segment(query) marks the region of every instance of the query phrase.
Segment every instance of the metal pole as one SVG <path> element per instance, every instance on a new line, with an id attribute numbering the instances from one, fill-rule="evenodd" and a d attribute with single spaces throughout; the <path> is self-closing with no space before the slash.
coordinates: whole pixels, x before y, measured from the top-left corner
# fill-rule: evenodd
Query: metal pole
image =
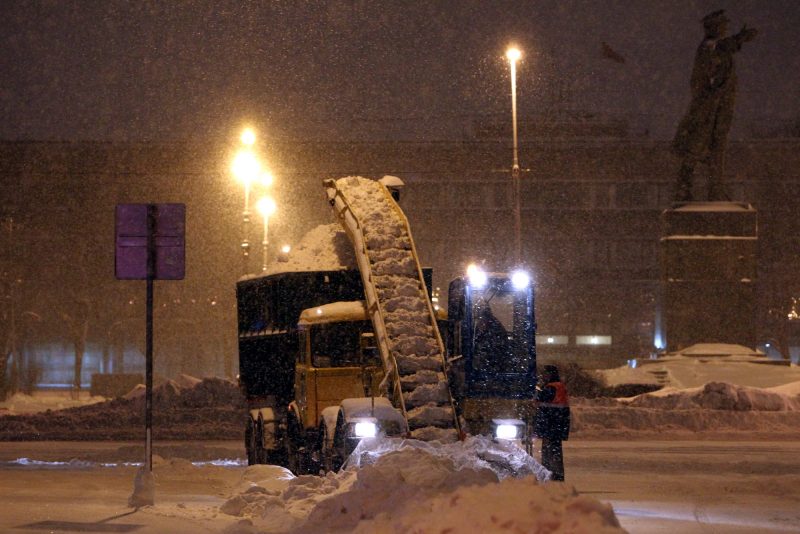
<path id="1" fill-rule="evenodd" d="M 512 103 L 513 140 L 513 158 L 512 169 L 519 169 L 518 152 L 517 125 L 517 114 L 516 91 L 516 61 L 510 61 L 511 75 Z"/>
<path id="2" fill-rule="evenodd" d="M 268 223 L 269 217 L 264 215 L 264 230 L 262 243 L 263 253 L 262 271 L 267 271 L 268 259 Z"/>
<path id="3" fill-rule="evenodd" d="M 152 418 L 153 364 L 153 311 L 154 289 L 156 250 L 155 234 L 156 230 L 156 205 L 149 204 L 147 210 L 147 222 L 148 226 L 147 247 L 146 311 L 146 402 L 145 425 L 146 429 L 145 450 L 145 469 L 146 473 L 152 473 Z"/>
<path id="4" fill-rule="evenodd" d="M 248 238 L 249 234 L 250 213 L 249 206 L 249 202 L 250 184 L 246 182 L 245 187 L 244 207 L 242 215 L 243 217 L 243 237 L 241 245 L 243 260 L 244 275 L 249 273 L 249 261 L 250 243 Z"/>
<path id="5" fill-rule="evenodd" d="M 512 175 L 512 193 L 514 205 L 515 254 L 515 260 L 518 266 L 521 261 L 521 224 L 520 201 L 520 170 L 518 157 L 517 114 L 516 83 L 516 60 L 510 60 L 511 78 L 512 102 L 513 150 Z"/>

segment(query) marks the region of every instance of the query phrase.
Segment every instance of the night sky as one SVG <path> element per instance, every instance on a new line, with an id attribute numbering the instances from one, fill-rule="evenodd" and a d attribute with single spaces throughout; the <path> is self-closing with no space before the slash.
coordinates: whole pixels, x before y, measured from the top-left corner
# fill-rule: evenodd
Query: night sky
<path id="1" fill-rule="evenodd" d="M 457 137 L 459 123 L 481 114 L 509 113 L 508 67 L 503 54 L 508 43 L 515 42 L 525 51 L 519 70 L 519 112 L 529 115 L 561 109 L 577 109 L 626 115 L 635 131 L 663 139 L 671 135 L 689 99 L 688 81 L 695 48 L 703 37 L 699 18 L 714 9 L 726 8 L 733 33 L 745 22 L 762 32 L 736 57 L 739 76 L 738 124 L 748 120 L 797 119 L 799 112 L 800 62 L 797 37 L 800 26 L 800 3 L 794 0 L 706 1 L 454 1 L 420 2 L 348 1 L 314 2 L 232 2 L 6 1 L 0 7 L 0 139 L 35 139 L 161 140 L 229 136 L 247 122 L 268 136 L 329 138 L 339 136 L 427 139 Z M 602 42 L 625 59 L 623 63 L 603 57 Z"/>

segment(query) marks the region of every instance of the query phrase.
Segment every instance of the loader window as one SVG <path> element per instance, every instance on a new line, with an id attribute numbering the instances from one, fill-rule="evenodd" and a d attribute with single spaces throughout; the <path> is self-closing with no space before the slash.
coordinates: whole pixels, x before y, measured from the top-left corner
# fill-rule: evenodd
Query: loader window
<path id="1" fill-rule="evenodd" d="M 520 350 L 519 333 L 515 336 L 515 330 L 520 328 L 518 317 L 520 316 L 519 304 L 515 302 L 515 293 L 511 291 L 502 291 L 490 287 L 480 298 L 476 299 L 473 310 L 474 322 L 473 351 L 472 369 L 479 372 L 498 373 L 524 373 L 528 367 L 527 352 Z"/>
<path id="2" fill-rule="evenodd" d="M 339 367 L 358 366 L 362 365 L 361 346 L 363 332 L 371 332 L 371 323 L 363 321 L 337 322 L 314 325 L 310 328 L 312 363 L 314 367 Z M 370 364 L 368 361 L 363 364 Z"/>

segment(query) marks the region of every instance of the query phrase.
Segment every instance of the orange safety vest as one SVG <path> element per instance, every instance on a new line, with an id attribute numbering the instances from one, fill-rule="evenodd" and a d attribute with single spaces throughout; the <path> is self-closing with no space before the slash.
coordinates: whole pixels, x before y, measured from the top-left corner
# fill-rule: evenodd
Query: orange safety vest
<path id="1" fill-rule="evenodd" d="M 556 391 L 555 397 L 551 402 L 542 404 L 545 406 L 569 407 L 569 400 L 567 391 L 565 385 L 561 382 L 551 382 L 546 385 L 546 387 L 553 387 Z"/>

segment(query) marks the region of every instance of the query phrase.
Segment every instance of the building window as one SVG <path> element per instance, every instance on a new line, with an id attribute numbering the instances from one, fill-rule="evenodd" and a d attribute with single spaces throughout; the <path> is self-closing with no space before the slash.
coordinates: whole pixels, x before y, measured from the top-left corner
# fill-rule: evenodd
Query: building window
<path id="1" fill-rule="evenodd" d="M 569 341 L 569 337 L 562 335 L 546 335 L 536 334 L 536 343 L 538 346 L 547 345 L 567 345 Z"/>
<path id="2" fill-rule="evenodd" d="M 576 337 L 576 345 L 612 345 L 612 336 L 600 335 L 581 335 Z"/>

